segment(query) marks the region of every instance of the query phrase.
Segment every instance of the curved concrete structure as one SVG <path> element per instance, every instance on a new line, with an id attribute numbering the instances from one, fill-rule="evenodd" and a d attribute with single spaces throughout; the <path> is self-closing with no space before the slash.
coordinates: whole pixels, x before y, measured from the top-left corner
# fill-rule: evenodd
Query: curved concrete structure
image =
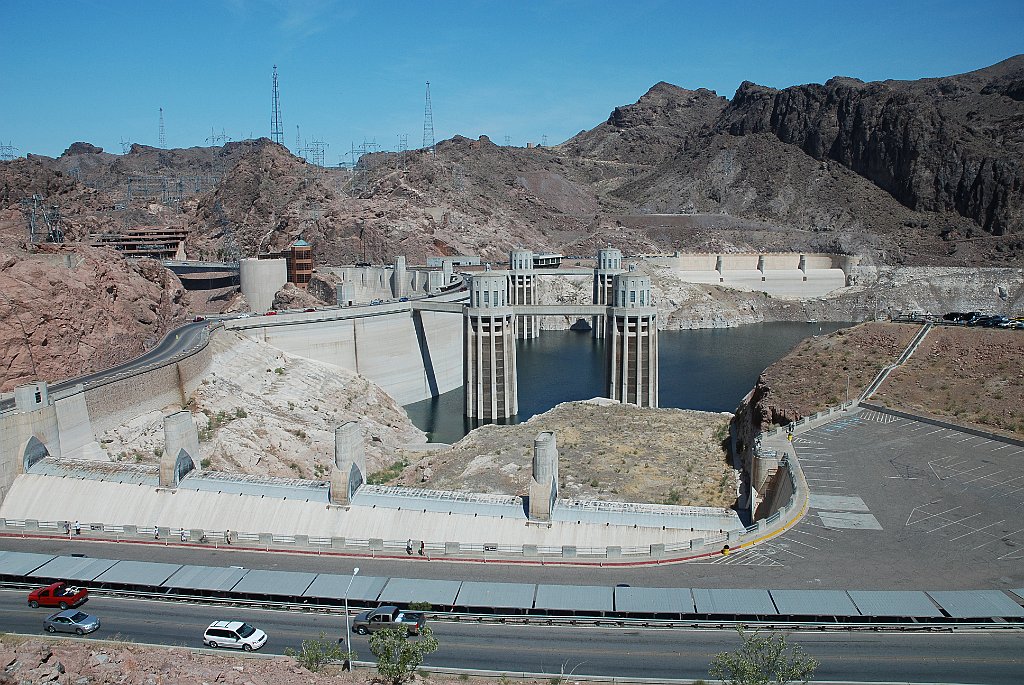
<path id="1" fill-rule="evenodd" d="M 613 289 L 613 305 L 608 319 L 606 335 L 609 339 L 608 368 L 609 395 L 611 399 L 646 407 L 658 407 L 658 370 L 657 311 L 651 299 L 650 278 L 635 271 L 615 274 Z"/>
<path id="2" fill-rule="evenodd" d="M 240 260 L 239 272 L 241 291 L 253 312 L 262 313 L 272 309 L 274 298 L 277 292 L 287 283 L 288 276 L 287 259 L 269 259 L 263 260 L 252 258 Z"/>
<path id="3" fill-rule="evenodd" d="M 537 298 L 534 268 L 534 256 L 532 251 L 520 249 L 510 251 L 510 270 L 508 276 L 509 303 L 513 305 L 537 305 Z M 540 336 L 540 320 L 538 316 L 530 315 L 518 315 L 517 320 L 517 339 L 530 339 Z"/>
<path id="4" fill-rule="evenodd" d="M 470 281 L 470 303 L 465 309 L 465 415 L 470 418 L 485 420 L 505 419 L 515 415 L 518 409 L 515 333 L 515 316 L 508 302 L 506 273 L 485 272 L 473 276 Z"/>

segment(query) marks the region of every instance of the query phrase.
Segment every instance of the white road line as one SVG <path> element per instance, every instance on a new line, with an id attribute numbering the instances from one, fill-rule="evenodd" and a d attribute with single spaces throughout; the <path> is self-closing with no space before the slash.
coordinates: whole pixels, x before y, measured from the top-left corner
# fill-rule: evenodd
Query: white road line
<path id="1" fill-rule="evenodd" d="M 1005 486 L 1019 480 L 1024 479 L 1024 474 L 1016 477 L 1004 480 L 998 481 L 990 485 L 981 488 L 982 491 L 1002 486 Z"/>
<path id="2" fill-rule="evenodd" d="M 947 455 L 947 456 L 929 460 L 929 463 L 939 462 L 944 461 L 950 459 L 959 458 L 963 458 L 959 455 Z"/>
<path id="3" fill-rule="evenodd" d="M 792 538 L 786 538 L 787 542 L 792 542 L 798 544 L 800 544 L 815 550 L 819 550 L 819 548 L 811 544 L 796 540 Z"/>
<path id="4" fill-rule="evenodd" d="M 915 524 L 922 522 L 931 518 L 942 516 L 942 515 L 956 510 L 961 506 L 957 506 L 944 511 L 929 515 L 915 522 Z M 909 527 L 915 512 L 922 507 L 915 507 L 911 512 L 904 527 Z M 939 501 L 940 500 L 936 500 L 923 506 L 929 506 Z M 923 512 L 927 514 L 929 512 Z"/>
<path id="5" fill-rule="evenodd" d="M 1005 444 L 1001 445 L 1003 446 L 994 449 L 991 451 L 997 451 L 1008 448 L 1011 445 Z"/>
<path id="6" fill-rule="evenodd" d="M 990 477 L 1004 472 L 1004 470 L 1000 470 L 995 472 L 969 480 L 963 482 L 960 484 L 965 485 L 976 482 L 976 481 L 990 478 Z"/>
<path id="7" fill-rule="evenodd" d="M 1005 535 L 992 535 L 991 539 L 971 549 L 973 551 L 993 543 L 1001 541 L 1005 539 L 1011 539 L 1015 536 L 1023 532 L 1024 532 L 1024 529 L 1021 529 Z"/>
<path id="8" fill-rule="evenodd" d="M 934 533 L 946 527 L 953 525 L 959 525 L 968 520 L 982 515 L 981 511 L 958 520 L 953 521 L 949 521 L 944 524 L 926 532 L 929 533 Z"/>
<path id="9" fill-rule="evenodd" d="M 826 537 L 822 535 L 818 535 L 811 532 L 798 529 L 794 528 L 789 532 L 795 533 L 799 533 L 805 535 L 811 536 L 829 542 L 834 542 L 833 538 Z"/>
<path id="10" fill-rule="evenodd" d="M 1001 520 L 999 521 L 973 530 L 967 533 L 951 538 L 950 537 L 950 541 L 954 541 L 974 534 L 979 533 L 990 527 L 999 525 L 1006 520 Z"/>
<path id="11" fill-rule="evenodd" d="M 925 436 L 932 435 L 936 433 L 940 433 L 944 431 L 946 429 L 940 428 L 938 429 L 925 434 Z"/>

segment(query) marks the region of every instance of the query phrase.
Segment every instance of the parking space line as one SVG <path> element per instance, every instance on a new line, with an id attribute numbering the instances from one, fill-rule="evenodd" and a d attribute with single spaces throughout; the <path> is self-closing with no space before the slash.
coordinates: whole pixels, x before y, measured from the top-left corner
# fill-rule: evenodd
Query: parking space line
<path id="1" fill-rule="evenodd" d="M 1003 444 L 1003 445 L 999 447 L 992 450 L 993 452 L 1008 448 L 1011 445 L 1007 444 Z"/>
<path id="2" fill-rule="evenodd" d="M 942 428 L 938 428 L 938 429 L 925 434 L 925 436 L 932 435 L 936 433 L 940 433 L 946 430 Z"/>
<path id="3" fill-rule="evenodd" d="M 799 528 L 794 528 L 790 530 L 795 533 L 799 533 L 810 536 L 829 542 L 834 542 L 833 538 L 826 537 L 822 535 L 819 535 L 808 531 L 802 530 L 797 529 Z"/>
<path id="4" fill-rule="evenodd" d="M 958 520 L 953 521 L 949 521 L 944 524 L 926 532 L 929 533 L 934 533 L 942 529 L 952 525 L 959 525 L 968 520 L 982 515 L 981 511 Z"/>
<path id="5" fill-rule="evenodd" d="M 961 506 L 957 506 L 939 513 L 931 514 L 913 523 L 916 524 L 934 517 L 942 516 L 942 515 L 956 510 Z M 911 519 L 914 517 L 914 513 L 918 511 L 918 509 L 924 509 L 921 507 L 915 507 L 911 512 L 905 524 L 905 528 L 911 525 Z M 940 501 L 939 500 L 935 500 L 923 506 L 927 507 Z"/>
<path id="6" fill-rule="evenodd" d="M 817 550 L 820 549 L 814 545 L 790 538 L 785 538 L 790 542 L 803 545 L 812 549 Z"/>
<path id="7" fill-rule="evenodd" d="M 984 531 L 984 530 L 993 526 L 996 526 L 1004 522 L 1006 520 L 1000 520 L 1000 521 L 975 529 L 971 531 L 952 538 L 948 541 L 953 541 Z"/>
<path id="8" fill-rule="evenodd" d="M 1005 471 L 1000 470 L 995 472 L 969 480 L 961 482 L 962 485 L 966 485 L 977 481 L 986 479 Z"/>
<path id="9" fill-rule="evenodd" d="M 982 491 L 1010 484 L 1014 482 L 1019 480 L 1024 479 L 1024 475 L 1020 475 L 1006 480 L 998 481 L 990 485 L 981 488 Z"/>
<path id="10" fill-rule="evenodd" d="M 996 535 L 991 535 L 991 539 L 973 548 L 972 551 L 996 542 L 999 542 L 1004 540 L 1011 539 L 1015 536 L 1021 533 L 1024 533 L 1024 529 L 1020 529 L 1015 532 L 1000 536 Z"/>

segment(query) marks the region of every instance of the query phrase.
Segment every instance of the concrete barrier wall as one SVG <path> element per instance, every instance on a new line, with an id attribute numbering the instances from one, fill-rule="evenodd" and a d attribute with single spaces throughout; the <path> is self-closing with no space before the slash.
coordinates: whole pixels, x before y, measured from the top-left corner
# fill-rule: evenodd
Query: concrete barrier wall
<path id="1" fill-rule="evenodd" d="M 354 309 L 350 318 L 304 323 L 300 325 L 280 325 L 280 318 L 263 326 L 251 319 L 238 331 L 286 352 L 321 361 L 354 371 L 377 383 L 400 404 L 416 402 L 461 386 L 463 382 L 463 362 L 462 316 L 455 314 L 419 311 L 414 318 L 410 305 L 401 302 L 402 308 L 395 312 L 396 305 L 384 305 L 380 314 L 373 314 L 373 308 Z M 330 315 L 344 315 L 343 309 Z"/>
<path id="2" fill-rule="evenodd" d="M 353 296 L 356 302 L 365 303 L 377 299 L 395 299 L 394 269 L 378 267 L 353 267 L 317 267 L 318 271 L 332 274 L 353 285 Z M 403 280 L 405 285 L 404 296 L 411 297 L 428 294 L 428 270 L 418 269 L 407 269 Z"/>

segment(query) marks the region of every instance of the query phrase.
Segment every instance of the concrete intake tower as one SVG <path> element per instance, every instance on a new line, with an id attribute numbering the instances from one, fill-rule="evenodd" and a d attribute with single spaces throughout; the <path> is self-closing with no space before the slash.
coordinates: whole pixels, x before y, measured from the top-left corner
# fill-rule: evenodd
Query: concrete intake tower
<path id="1" fill-rule="evenodd" d="M 508 301 L 508 274 L 501 272 L 485 272 L 470 278 L 470 303 L 464 308 L 465 364 L 465 416 L 485 421 L 509 418 L 518 412 L 516 359 L 516 336 L 515 315 Z"/>

